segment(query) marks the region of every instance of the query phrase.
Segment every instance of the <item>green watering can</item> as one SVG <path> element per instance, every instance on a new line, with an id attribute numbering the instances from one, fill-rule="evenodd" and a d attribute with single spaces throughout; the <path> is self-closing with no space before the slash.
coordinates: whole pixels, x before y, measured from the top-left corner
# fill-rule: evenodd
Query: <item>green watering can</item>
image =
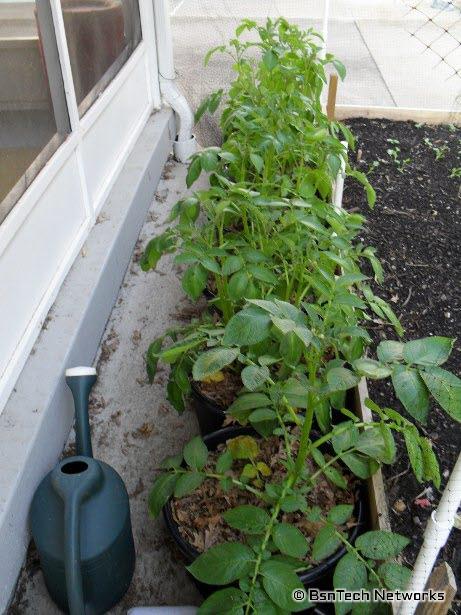
<path id="1" fill-rule="evenodd" d="M 51 597 L 62 610 L 73 615 L 94 615 L 104 613 L 117 603 L 128 589 L 134 572 L 135 555 L 130 516 L 129 499 L 124 483 L 116 471 L 108 465 L 93 458 L 88 412 L 89 393 L 97 378 L 95 368 L 78 367 L 66 370 L 66 381 L 72 392 L 75 405 L 75 423 L 77 455 L 63 460 L 43 479 L 34 496 L 31 507 L 31 522 L 32 534 L 39 554 L 46 585 Z"/>

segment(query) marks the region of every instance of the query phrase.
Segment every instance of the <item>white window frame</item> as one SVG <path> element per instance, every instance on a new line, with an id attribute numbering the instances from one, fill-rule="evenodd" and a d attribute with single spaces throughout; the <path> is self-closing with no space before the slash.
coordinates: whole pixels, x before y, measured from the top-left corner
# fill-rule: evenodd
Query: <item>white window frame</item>
<path id="1" fill-rule="evenodd" d="M 15 332 L 14 348 L 11 352 L 11 339 L 4 365 L 0 365 L 0 414 L 8 398 L 62 283 L 94 223 L 109 192 L 150 114 L 161 105 L 155 38 L 155 29 L 152 0 L 139 0 L 142 35 L 141 41 L 115 77 L 85 114 L 80 119 L 75 93 L 60 1 L 50 0 L 60 62 L 71 129 L 71 133 L 52 156 L 0 225 L 0 287 L 2 278 L 2 258 L 8 249 L 14 249 L 21 255 L 21 231 L 29 216 L 36 214 L 47 191 L 71 159 L 78 170 L 78 181 L 81 193 L 82 216 L 63 253 L 53 257 L 58 262 L 50 263 L 50 273 L 45 281 L 46 288 L 40 290 L 40 296 L 32 300 L 28 314 L 21 313 L 21 322 L 15 322 L 15 305 L 11 295 L 15 288 L 4 289 L 10 299 L 7 315 Z M 113 163 L 102 178 L 96 189 L 90 190 L 88 183 L 88 164 L 91 169 L 91 134 L 109 113 L 117 113 L 117 104 L 122 109 L 120 122 L 130 122 L 129 133 L 117 147 Z M 141 81 L 145 96 L 142 100 L 142 109 L 133 110 L 126 104 L 128 97 L 123 98 L 124 87 L 130 88 Z M 21 273 L 36 246 L 24 246 L 24 263 L 17 262 L 17 285 L 21 284 Z M 59 222 L 54 231 L 60 233 Z M 49 219 L 49 225 L 55 224 L 55 220 Z M 125 115 L 123 104 L 129 109 Z"/>

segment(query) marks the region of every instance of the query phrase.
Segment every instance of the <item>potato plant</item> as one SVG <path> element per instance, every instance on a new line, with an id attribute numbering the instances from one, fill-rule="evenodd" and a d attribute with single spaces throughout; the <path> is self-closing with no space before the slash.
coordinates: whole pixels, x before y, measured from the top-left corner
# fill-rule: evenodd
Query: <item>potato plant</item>
<path id="1" fill-rule="evenodd" d="M 382 283 L 382 269 L 374 249 L 356 240 L 365 220 L 360 215 L 337 210 L 331 205 L 332 183 L 346 154 L 341 138 L 353 145 L 353 137 L 341 123 L 327 121 L 319 98 L 325 81 L 325 66 L 331 64 L 343 78 L 345 69 L 333 56 L 319 57 L 319 36 L 279 20 L 260 26 L 245 19 L 229 46 L 215 49 L 232 55 L 236 76 L 225 101 L 221 120 L 223 147 L 206 149 L 192 157 L 186 182 L 191 186 L 203 171 L 209 173 L 209 187 L 177 203 L 170 218 L 175 224 L 148 244 L 140 266 L 152 270 L 164 253 L 176 253 L 176 262 L 185 266 L 182 282 L 185 292 L 194 300 L 209 286 L 215 310 L 183 327 L 171 329 L 150 345 L 147 355 L 147 373 L 152 381 L 159 360 L 171 366 L 167 397 L 178 411 L 184 411 L 192 382 L 220 381 L 223 370 L 231 370 L 241 377 L 241 389 L 226 413 L 241 425 L 251 425 L 259 437 L 245 436 L 229 440 L 216 462 L 209 461 L 209 451 L 199 436 L 188 442 L 181 455 L 166 459 L 148 498 L 151 515 L 157 516 L 170 497 L 181 498 L 195 491 L 206 480 L 218 481 L 223 490 L 243 490 L 258 498 L 258 505 L 243 505 L 228 509 L 223 516 L 229 526 L 241 532 L 241 541 L 222 542 L 201 554 L 188 569 L 201 582 L 224 587 L 205 600 L 198 613 L 290 613 L 308 608 L 307 601 L 295 602 L 291 594 L 302 585 L 297 573 L 319 563 L 344 545 L 346 553 L 337 564 L 332 580 L 336 588 L 404 587 L 411 572 L 396 559 L 410 540 L 393 532 L 367 531 L 352 542 L 344 526 L 353 516 L 353 505 L 337 505 L 327 512 L 307 506 L 306 498 L 321 476 L 340 489 L 347 489 L 346 472 L 364 481 L 383 464 L 393 464 L 396 453 L 394 434 L 401 433 L 416 480 L 441 484 L 438 463 L 429 440 L 421 435 L 417 425 L 427 423 L 431 396 L 453 419 L 461 421 L 461 381 L 442 367 L 451 353 L 454 340 L 441 336 L 405 341 L 403 328 L 389 305 L 372 292 L 363 262 L 370 264 L 376 281 Z M 366 401 L 374 416 L 373 422 L 363 422 L 348 407 L 348 393 L 364 378 L 389 379 L 409 418 L 397 410 Z M 284 474 L 275 479 L 259 456 L 259 438 L 275 437 L 284 443 Z M 296 526 L 281 519 L 286 512 L 297 512 L 318 523 L 320 530 L 310 544 Z M 398 339 L 384 340 L 374 349 L 366 326 L 375 317 L 393 325 Z M 337 614 L 388 612 L 384 604 L 335 604 Z M 197 117 L 217 110 L 223 94 L 214 93 L 198 110 Z M 346 173 L 362 182 L 373 206 L 374 193 L 366 178 L 346 164 Z M 243 31 L 256 32 L 255 42 L 241 42 Z M 239 474 L 235 469 L 243 459 L 246 463 Z"/>

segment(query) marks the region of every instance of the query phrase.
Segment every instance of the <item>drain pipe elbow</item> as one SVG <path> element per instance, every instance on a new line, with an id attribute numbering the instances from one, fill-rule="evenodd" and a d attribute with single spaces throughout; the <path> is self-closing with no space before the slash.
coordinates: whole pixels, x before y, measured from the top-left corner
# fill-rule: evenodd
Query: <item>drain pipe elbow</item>
<path id="1" fill-rule="evenodd" d="M 186 163 L 189 159 L 197 150 L 197 144 L 195 136 L 192 133 L 194 122 L 194 117 L 191 109 L 183 94 L 179 90 L 174 80 L 161 78 L 160 83 L 161 92 L 165 100 L 172 108 L 175 113 L 177 128 L 177 134 L 173 144 L 173 151 L 175 159 L 182 163 Z"/>
<path id="2" fill-rule="evenodd" d="M 173 44 L 168 0 L 154 0 L 154 11 L 156 42 L 161 93 L 166 103 L 170 105 L 175 113 L 176 123 L 176 133 L 173 148 L 175 158 L 182 163 L 186 163 L 191 155 L 197 150 L 197 144 L 192 131 L 194 120 L 192 111 L 184 96 L 180 91 L 175 81 L 176 75 L 174 67 Z"/>

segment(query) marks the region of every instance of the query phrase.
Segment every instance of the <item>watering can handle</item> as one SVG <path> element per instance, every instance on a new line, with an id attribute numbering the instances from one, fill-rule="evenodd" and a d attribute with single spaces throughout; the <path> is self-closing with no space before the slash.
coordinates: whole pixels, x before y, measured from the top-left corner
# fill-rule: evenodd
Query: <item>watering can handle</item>
<path id="1" fill-rule="evenodd" d="M 81 564 L 80 539 L 81 535 L 80 520 L 80 515 L 83 503 L 89 496 L 97 491 L 103 479 L 100 463 L 91 458 L 81 456 L 64 459 L 53 471 L 51 477 L 52 486 L 62 499 L 64 507 L 64 561 L 67 596 L 70 615 L 85 615 L 85 608 Z"/>
<path id="2" fill-rule="evenodd" d="M 65 573 L 68 603 L 70 615 L 85 615 L 85 608 L 81 570 L 80 551 L 79 510 L 83 494 L 81 490 L 77 490 L 65 501 L 64 520 L 65 560 Z"/>

